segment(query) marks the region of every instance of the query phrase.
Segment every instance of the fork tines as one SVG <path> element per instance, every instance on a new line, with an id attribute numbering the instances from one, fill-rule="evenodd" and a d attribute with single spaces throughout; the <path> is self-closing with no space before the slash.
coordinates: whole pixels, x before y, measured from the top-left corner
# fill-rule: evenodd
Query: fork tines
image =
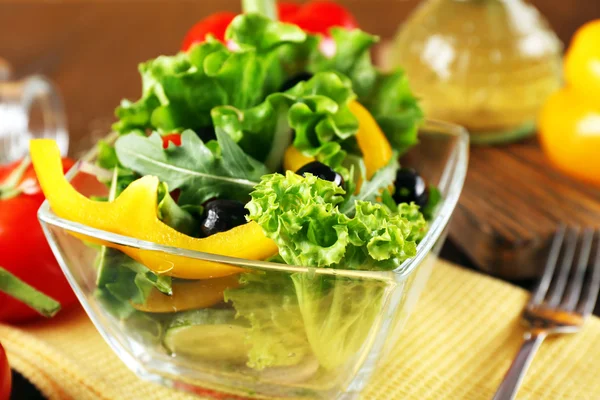
<path id="1" fill-rule="evenodd" d="M 567 227 L 563 225 L 558 230 L 553 240 L 548 260 L 541 279 L 528 305 L 530 308 L 542 305 L 552 308 L 557 308 L 569 312 L 576 312 L 584 316 L 590 315 L 596 302 L 600 288 L 600 230 L 595 230 L 591 228 L 587 228 L 582 231 L 579 227 Z"/>

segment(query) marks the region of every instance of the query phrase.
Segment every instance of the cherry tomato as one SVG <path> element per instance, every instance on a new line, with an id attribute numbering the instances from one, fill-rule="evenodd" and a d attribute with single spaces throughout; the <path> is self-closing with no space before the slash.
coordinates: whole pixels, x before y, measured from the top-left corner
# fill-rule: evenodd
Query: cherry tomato
<path id="1" fill-rule="evenodd" d="M 219 12 L 209 16 L 209 17 L 203 19 L 194 25 L 187 33 L 185 37 L 181 49 L 186 52 L 193 44 L 204 42 L 208 34 L 212 34 L 215 38 L 224 43 L 225 43 L 225 33 L 227 28 L 236 15 L 234 12 Z"/>
<path id="2" fill-rule="evenodd" d="M 0 345 L 0 400 L 9 400 L 10 396 L 12 379 L 11 372 L 6 354 L 1 344 Z"/>
<path id="3" fill-rule="evenodd" d="M 300 7 L 297 12 L 288 19 L 280 18 L 283 22 L 287 22 L 295 24 L 309 33 L 318 34 L 329 36 L 329 29 L 332 27 L 340 27 L 348 29 L 353 29 L 359 27 L 352 14 L 341 5 L 330 1 L 312 1 Z"/>
<path id="4" fill-rule="evenodd" d="M 582 180 L 595 184 L 600 185 L 600 100 L 584 96 L 573 88 L 568 87 L 560 90 L 551 96 L 542 107 L 538 122 L 541 143 L 547 156 L 556 167 L 566 173 Z"/>
<path id="5" fill-rule="evenodd" d="M 170 142 L 177 146 L 181 146 L 181 135 L 178 133 L 172 133 L 174 134 L 169 134 L 162 137 L 163 143 L 163 148 L 168 148 Z"/>
<path id="6" fill-rule="evenodd" d="M 323 35 L 325 39 L 321 45 L 321 50 L 328 55 L 335 51 L 335 44 L 329 37 L 329 28 L 336 26 L 348 29 L 353 29 L 359 27 L 353 15 L 342 6 L 334 2 L 328 1 L 313 1 L 303 4 L 298 4 L 291 2 L 281 2 L 277 3 L 279 21 L 292 23 L 297 25 L 304 30 L 310 33 Z M 227 28 L 236 15 L 231 12 L 218 12 L 201 20 L 192 27 L 185 36 L 181 49 L 186 52 L 193 44 L 204 42 L 208 34 L 212 34 L 216 38 L 227 45 L 231 50 L 235 50 L 238 46 L 231 41 L 225 41 L 225 33 Z"/>
<path id="7" fill-rule="evenodd" d="M 46 240 L 37 217 L 37 212 L 45 197 L 39 188 L 33 167 L 29 165 L 19 184 L 25 188 L 23 193 L 11 198 L 0 200 L 0 265 L 27 283 L 60 302 L 64 309 L 75 302 L 76 298 L 61 270 Z M 0 292 L 0 322 L 22 322 L 40 317 L 38 313 L 24 304 Z M 0 167 L 0 182 L 4 182 L 8 176 L 20 163 Z M 75 163 L 71 160 L 65 159 L 63 163 L 65 171 L 69 169 Z"/>
<path id="8" fill-rule="evenodd" d="M 578 30 L 573 39 L 565 57 L 564 68 L 565 76 L 567 83 L 578 91 L 590 97 L 595 97 L 598 102 L 600 102 L 600 20 L 595 20 L 586 24 Z"/>
<path id="9" fill-rule="evenodd" d="M 290 21 L 298 12 L 302 6 L 299 4 L 295 3 L 281 2 L 277 2 L 278 16 L 278 20 L 285 22 Z"/>

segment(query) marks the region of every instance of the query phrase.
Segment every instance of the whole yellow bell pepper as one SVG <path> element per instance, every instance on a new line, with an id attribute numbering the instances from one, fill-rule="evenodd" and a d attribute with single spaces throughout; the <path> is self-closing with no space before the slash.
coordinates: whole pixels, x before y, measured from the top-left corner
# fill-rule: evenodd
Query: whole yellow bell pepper
<path id="1" fill-rule="evenodd" d="M 359 147 L 361 149 L 366 170 L 366 176 L 368 180 L 381 168 L 387 165 L 393 156 L 393 151 L 385 135 L 371 114 L 366 108 L 356 101 L 351 101 L 349 105 L 350 110 L 357 118 L 359 122 L 359 127 L 355 137 Z M 293 146 L 290 146 L 285 152 L 283 165 L 285 170 L 296 171 L 306 164 L 315 160 L 313 157 L 306 156 Z"/>
<path id="2" fill-rule="evenodd" d="M 58 145 L 53 141 L 46 139 L 31 140 L 30 147 L 31 158 L 41 187 L 54 213 L 60 217 L 94 228 L 167 246 L 196 251 L 254 260 L 262 260 L 277 253 L 278 249 L 275 243 L 264 235 L 261 227 L 253 221 L 207 238 L 198 239 L 183 234 L 163 223 L 157 216 L 157 192 L 159 181 L 157 177 L 145 176 L 133 182 L 112 202 L 93 201 L 79 193 L 64 177 Z M 118 249 L 156 273 L 186 279 L 204 279 L 221 277 L 242 272 L 243 269 L 229 265 L 190 258 L 161 252 L 129 247 L 86 237 L 87 240 Z"/>
<path id="3" fill-rule="evenodd" d="M 581 180 L 600 186 L 600 19 L 585 25 L 578 30 L 567 52 L 564 64 L 565 76 L 567 85 L 549 97 L 541 109 L 538 120 L 539 136 L 543 149 L 553 165 L 560 170 Z"/>
<path id="4" fill-rule="evenodd" d="M 541 144 L 548 158 L 560 170 L 581 180 L 600 186 L 600 97 L 596 100 L 581 94 L 574 89 L 568 87 L 562 89 L 550 97 L 542 107 L 538 123 Z"/>
<path id="5" fill-rule="evenodd" d="M 591 97 L 600 98 L 600 19 L 585 23 L 576 33 L 570 45 L 565 57 L 564 66 L 564 71 L 565 79 L 569 85 L 581 93 Z"/>

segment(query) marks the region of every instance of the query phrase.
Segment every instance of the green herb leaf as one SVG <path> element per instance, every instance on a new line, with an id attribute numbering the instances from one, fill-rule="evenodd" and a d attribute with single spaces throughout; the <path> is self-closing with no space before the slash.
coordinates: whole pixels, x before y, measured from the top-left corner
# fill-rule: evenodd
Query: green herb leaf
<path id="1" fill-rule="evenodd" d="M 220 149 L 220 154 L 215 154 L 193 131 L 184 131 L 181 137 L 181 146 L 171 146 L 163 150 L 161 137 L 157 134 L 146 137 L 135 135 L 120 136 L 115 145 L 116 150 L 120 163 L 142 175 L 154 175 L 167 184 L 170 190 L 181 189 L 179 205 L 197 205 L 212 197 L 222 197 L 245 200 L 258 179 L 267 172 L 264 165 L 246 155 L 232 140 L 227 134 L 217 132 L 218 146 L 212 147 Z"/>
<path id="2" fill-rule="evenodd" d="M 16 299 L 24 303 L 41 314 L 46 317 L 53 317 L 60 309 L 60 303 L 49 297 L 21 280 L 0 266 L 0 292 L 3 292 Z"/>
<path id="3" fill-rule="evenodd" d="M 388 164 L 376 172 L 371 179 L 367 181 L 363 181 L 362 185 L 358 194 L 350 196 L 340 208 L 341 212 L 350 216 L 354 215 L 356 201 L 362 201 L 377 202 L 377 197 L 381 196 L 384 190 L 394 184 L 399 166 L 396 155 L 394 155 Z"/>
<path id="4" fill-rule="evenodd" d="M 180 207 L 170 195 L 167 184 L 161 183 L 158 190 L 158 201 L 157 214 L 160 220 L 171 227 L 180 232 L 193 237 L 199 230 L 199 223 L 189 212 Z"/>
<path id="5" fill-rule="evenodd" d="M 172 295 L 171 276 L 157 275 L 141 264 L 132 259 L 118 250 L 103 247 L 97 260 L 97 271 L 98 269 L 96 295 L 110 305 L 109 310 L 119 317 L 125 318 L 135 311 L 130 302 L 138 304 L 144 304 L 151 290 L 155 288 L 165 294 Z"/>

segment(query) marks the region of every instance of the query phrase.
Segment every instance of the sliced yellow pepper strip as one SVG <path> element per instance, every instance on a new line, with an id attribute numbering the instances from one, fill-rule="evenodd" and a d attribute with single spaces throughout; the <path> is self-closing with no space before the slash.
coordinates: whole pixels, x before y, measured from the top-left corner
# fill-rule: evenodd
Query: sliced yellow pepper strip
<path id="1" fill-rule="evenodd" d="M 131 303 L 134 308 L 140 311 L 158 313 L 169 313 L 187 310 L 205 308 L 210 307 L 223 301 L 223 292 L 228 288 L 235 288 L 239 286 L 239 281 L 237 275 L 207 280 L 189 281 L 179 281 L 172 284 L 173 293 L 171 296 L 163 294 L 155 288 L 152 289 L 144 304 Z"/>
<path id="2" fill-rule="evenodd" d="M 366 170 L 366 175 L 367 179 L 371 179 L 374 174 L 389 163 L 393 156 L 393 152 L 388 140 L 374 118 L 366 108 L 356 101 L 349 102 L 350 111 L 359 119 L 359 128 L 356 134 L 356 139 L 363 156 Z"/>
<path id="3" fill-rule="evenodd" d="M 101 202 L 91 200 L 79 193 L 64 177 L 59 150 L 55 142 L 47 139 L 38 139 L 30 141 L 30 151 L 32 160 L 40 185 L 54 212 L 60 217 L 98 229 L 168 246 L 191 250 L 254 260 L 262 260 L 275 254 L 278 250 L 276 244 L 270 239 L 266 237 L 258 224 L 251 222 L 203 239 L 194 238 L 183 234 L 163 223 L 157 216 L 157 191 L 159 180 L 153 176 L 146 176 L 134 181 L 114 202 Z M 119 249 L 156 273 L 186 279 L 204 279 L 221 277 L 241 272 L 242 269 L 228 265 L 159 252 L 118 245 L 113 243 L 104 242 L 100 244 Z M 98 243 L 98 239 L 86 238 L 88 240 Z"/>
<path id="4" fill-rule="evenodd" d="M 355 137 L 362 152 L 366 170 L 367 179 L 369 179 L 381 168 L 387 165 L 393 156 L 393 151 L 385 135 L 371 114 L 366 108 L 356 101 L 351 101 L 349 105 L 350 110 L 357 118 L 359 122 L 359 128 Z M 294 146 L 290 146 L 285 152 L 283 165 L 285 170 L 296 171 L 306 164 L 315 160 L 314 157 L 310 157 L 306 156 L 299 151 Z"/>
<path id="5" fill-rule="evenodd" d="M 291 145 L 286 150 L 284 156 L 283 162 L 283 166 L 284 170 L 296 171 L 305 165 L 315 160 L 315 158 L 311 156 L 307 156 L 300 152 L 295 146 Z"/>

